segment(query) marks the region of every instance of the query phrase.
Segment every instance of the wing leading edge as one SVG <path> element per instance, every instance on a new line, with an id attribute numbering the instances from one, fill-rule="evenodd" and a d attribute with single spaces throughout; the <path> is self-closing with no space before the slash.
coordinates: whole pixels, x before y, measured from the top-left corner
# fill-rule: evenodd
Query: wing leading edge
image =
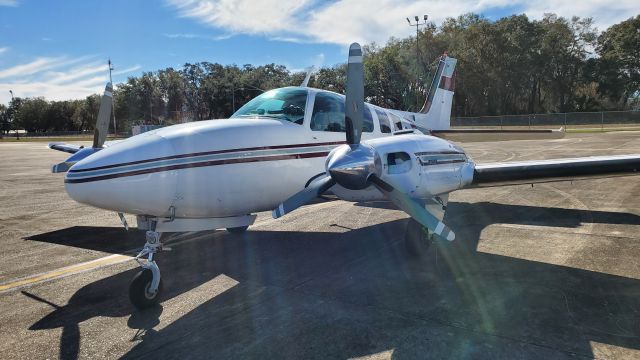
<path id="1" fill-rule="evenodd" d="M 475 166 L 473 181 L 469 187 L 486 187 L 508 185 L 542 183 L 546 182 L 578 180 L 588 178 L 598 178 L 631 175 L 637 175 L 640 170 L 640 154 L 627 155 L 596 156 L 588 157 L 516 162 L 481 164 Z"/>
<path id="2" fill-rule="evenodd" d="M 85 147 L 84 146 L 71 144 L 61 143 L 49 143 L 48 148 L 69 153 L 73 154 L 77 152 L 81 149 Z"/>

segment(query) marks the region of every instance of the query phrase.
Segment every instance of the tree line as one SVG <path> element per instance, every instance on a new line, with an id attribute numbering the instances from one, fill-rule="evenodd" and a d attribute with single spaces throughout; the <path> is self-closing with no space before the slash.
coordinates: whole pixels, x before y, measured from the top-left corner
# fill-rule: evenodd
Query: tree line
<path id="1" fill-rule="evenodd" d="M 514 15 L 493 21 L 472 13 L 445 20 L 439 27 L 431 24 L 422 29 L 418 37 L 419 52 L 416 54 L 416 37 L 390 39 L 385 45 L 371 44 L 364 46 L 365 78 L 365 93 L 369 102 L 389 108 L 414 111 L 420 107 L 431 81 L 438 56 L 446 52 L 457 59 L 453 116 L 466 116 L 636 109 L 640 104 L 640 14 L 612 26 L 600 33 L 594 28 L 592 19 L 575 17 L 569 19 L 548 13 L 540 20 L 531 20 L 525 15 Z M 264 91 L 282 86 L 299 85 L 305 77 L 304 72 L 292 72 L 282 65 L 221 65 L 215 62 L 186 63 L 180 69 L 168 68 L 142 74 L 114 86 L 114 112 L 120 133 L 128 131 L 135 124 L 165 124 L 227 117 L 249 100 Z M 93 129 L 101 98 L 96 94 L 82 100 L 48 101 L 42 98 L 15 98 L 6 106 L 0 104 L 1 130 L 22 129 L 29 131 L 83 131 Z M 344 93 L 346 64 L 320 68 L 311 79 L 308 86 Z"/>

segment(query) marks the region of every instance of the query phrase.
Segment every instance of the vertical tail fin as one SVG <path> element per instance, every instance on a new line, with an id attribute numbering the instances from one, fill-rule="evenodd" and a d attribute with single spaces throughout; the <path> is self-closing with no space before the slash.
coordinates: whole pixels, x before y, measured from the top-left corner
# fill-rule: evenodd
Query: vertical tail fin
<path id="1" fill-rule="evenodd" d="M 112 92 L 113 90 L 112 85 L 110 82 L 106 85 L 104 93 L 102 97 L 94 132 L 93 147 L 96 148 L 101 148 L 105 142 L 108 131 L 110 116 L 111 118 L 112 104 Z"/>
<path id="2" fill-rule="evenodd" d="M 415 121 L 422 128 L 434 130 L 444 130 L 449 129 L 452 103 L 455 87 L 455 69 L 457 61 L 455 58 L 448 57 L 446 53 L 439 60 L 438 67 L 432 81 L 424 104 L 421 110 L 415 114 Z"/>

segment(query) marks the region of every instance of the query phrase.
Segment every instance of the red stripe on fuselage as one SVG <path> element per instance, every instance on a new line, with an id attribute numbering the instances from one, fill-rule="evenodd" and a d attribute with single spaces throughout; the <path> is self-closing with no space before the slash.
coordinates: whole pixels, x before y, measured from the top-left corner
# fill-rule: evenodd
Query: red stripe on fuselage
<path id="1" fill-rule="evenodd" d="M 280 145 L 245 148 L 230 149 L 202 152 L 182 154 L 156 158 L 135 161 L 101 166 L 83 169 L 72 169 L 68 172 L 76 173 L 113 168 L 123 166 L 132 165 L 163 160 L 209 155 L 228 153 L 246 151 L 271 150 L 276 149 L 285 149 L 303 147 L 334 145 L 346 144 L 345 140 L 340 142 L 332 142 L 316 143 L 298 144 Z"/>
<path id="2" fill-rule="evenodd" d="M 442 76 L 440 81 L 439 88 L 449 91 L 454 91 L 455 89 L 455 71 L 452 76 L 453 77 L 450 77 Z"/>
<path id="3" fill-rule="evenodd" d="M 84 178 L 76 179 L 65 179 L 65 183 L 81 183 L 97 181 L 139 175 L 167 171 L 183 169 L 223 165 L 242 163 L 285 160 L 311 158 L 328 156 L 329 152 L 318 152 L 314 153 L 293 154 L 269 156 L 240 158 L 234 159 L 218 160 L 181 164 L 145 169 L 132 171 Z"/>

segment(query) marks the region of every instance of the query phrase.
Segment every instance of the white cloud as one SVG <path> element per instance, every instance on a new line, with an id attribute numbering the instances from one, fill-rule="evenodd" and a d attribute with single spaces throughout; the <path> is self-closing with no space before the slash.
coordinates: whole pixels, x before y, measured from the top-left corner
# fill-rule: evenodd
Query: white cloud
<path id="1" fill-rule="evenodd" d="M 2 54 L 8 51 L 9 49 L 9 47 L 0 47 L 0 54 Z"/>
<path id="2" fill-rule="evenodd" d="M 593 17 L 596 25 L 602 30 L 613 24 L 626 19 L 640 12 L 640 3 L 636 0 L 584 0 L 577 2 L 562 0 L 541 0 L 534 2 L 523 0 L 510 1 L 506 0 L 460 0 L 453 2 L 449 0 L 381 0 L 374 2 L 367 0 L 340 0 L 327 2 L 316 0 L 262 0 L 258 2 L 251 0 L 167 0 L 168 4 L 178 10 L 179 15 L 227 32 L 263 35 L 273 40 L 304 42 L 330 43 L 343 45 L 356 41 L 367 43 L 371 42 L 384 43 L 391 37 L 404 37 L 412 34 L 412 29 L 404 19 L 416 15 L 430 14 L 429 20 L 438 24 L 448 17 L 454 17 L 469 12 L 481 13 L 486 12 L 499 13 L 501 9 L 517 9 L 516 13 L 524 13 L 534 19 L 540 19 L 544 13 L 553 12 L 565 17 L 576 15 L 582 17 Z"/>
<path id="3" fill-rule="evenodd" d="M 17 0 L 0 0 L 0 6 L 17 6 L 18 4 Z"/>
<path id="4" fill-rule="evenodd" d="M 187 33 L 176 33 L 174 34 L 164 34 L 165 37 L 173 39 L 179 38 L 190 39 L 198 38 L 202 38 L 206 37 L 204 35 Z"/>
<path id="5" fill-rule="evenodd" d="M 29 75 L 40 72 L 55 66 L 61 59 L 59 58 L 39 58 L 29 63 L 17 65 L 0 71 L 0 79 L 14 77 L 20 75 Z"/>
<path id="6" fill-rule="evenodd" d="M 210 36 L 201 34 L 185 33 L 174 33 L 172 34 L 164 34 L 165 37 L 172 39 L 201 39 L 212 40 L 216 41 L 229 39 L 235 35 L 228 33 L 214 36 Z"/>
<path id="7" fill-rule="evenodd" d="M 94 55 L 74 58 L 62 57 L 42 57 L 23 64 L 19 64 L 5 69 L 0 68 L 0 103 L 8 103 L 11 96 L 8 90 L 12 90 L 16 97 L 44 97 L 48 100 L 58 100 L 81 99 L 89 95 L 101 92 L 109 78 L 108 68 L 106 62 L 97 60 Z M 130 73 L 141 69 L 140 64 L 113 71 L 114 76 Z"/>
<path id="8" fill-rule="evenodd" d="M 294 15 L 311 3 L 311 0 L 281 1 L 222 0 L 168 0 L 169 4 L 177 8 L 181 16 L 193 18 L 207 24 L 216 24 L 216 26 L 236 32 L 249 33 L 270 33 L 280 31 L 287 31 L 292 26 L 296 26 L 296 19 Z"/>
<path id="9" fill-rule="evenodd" d="M 533 18 L 539 19 L 546 13 L 552 12 L 566 17 L 570 17 L 574 15 L 582 17 L 592 17 L 595 24 L 601 31 L 614 24 L 627 19 L 640 13 L 640 3 L 636 0 L 619 0 L 615 1 L 603 0 L 569 1 L 555 0 L 545 0 L 540 2 L 523 2 L 526 6 L 526 13 Z"/>
<path id="10" fill-rule="evenodd" d="M 118 75 L 130 73 L 142 69 L 142 66 L 140 65 L 135 65 L 121 70 L 117 70 L 112 72 L 112 75 Z"/>

